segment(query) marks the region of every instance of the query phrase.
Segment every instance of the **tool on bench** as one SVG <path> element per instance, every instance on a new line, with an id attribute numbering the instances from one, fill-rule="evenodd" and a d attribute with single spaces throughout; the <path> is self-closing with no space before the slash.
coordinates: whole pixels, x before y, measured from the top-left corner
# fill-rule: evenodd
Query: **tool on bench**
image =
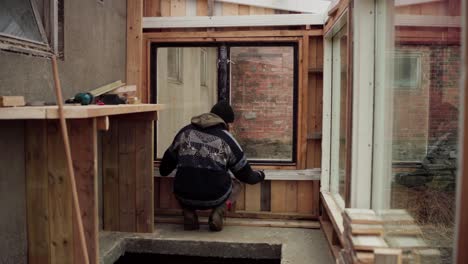
<path id="1" fill-rule="evenodd" d="M 70 104 L 75 104 L 88 105 L 92 103 L 94 99 L 95 98 L 120 87 L 125 85 L 125 83 L 123 83 L 120 80 L 103 86 L 89 92 L 81 93 L 79 93 L 72 98 L 66 100 L 65 103 Z M 116 104 L 118 103 L 113 103 Z"/>

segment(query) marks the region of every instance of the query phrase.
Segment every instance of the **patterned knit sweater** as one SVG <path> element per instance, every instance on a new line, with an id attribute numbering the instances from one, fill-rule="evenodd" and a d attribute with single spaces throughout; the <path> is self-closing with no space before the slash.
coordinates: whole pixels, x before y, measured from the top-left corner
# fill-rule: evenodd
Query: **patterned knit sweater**
<path id="1" fill-rule="evenodd" d="M 181 129 L 175 137 L 173 142 L 165 152 L 159 169 L 162 176 L 166 176 L 177 168 L 174 185 L 174 192 L 179 201 L 185 206 L 197 209 L 206 209 L 218 206 L 227 200 L 232 190 L 231 181 L 229 170 L 241 181 L 250 184 L 258 183 L 264 179 L 264 174 L 252 170 L 243 151 L 235 139 L 226 129 L 226 125 L 222 119 L 213 113 L 207 113 L 192 118 L 191 124 Z"/>

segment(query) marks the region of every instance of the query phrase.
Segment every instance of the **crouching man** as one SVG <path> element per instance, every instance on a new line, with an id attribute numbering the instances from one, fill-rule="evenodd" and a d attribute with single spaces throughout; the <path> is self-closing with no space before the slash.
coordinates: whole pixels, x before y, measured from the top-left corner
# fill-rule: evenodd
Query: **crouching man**
<path id="1" fill-rule="evenodd" d="M 228 123 L 234 122 L 234 113 L 230 105 L 225 102 L 220 102 L 213 106 L 210 113 L 206 113 L 192 118 L 191 123 L 179 131 L 171 144 L 164 154 L 159 170 L 162 176 L 168 176 L 177 167 L 174 184 L 174 193 L 183 208 L 185 230 L 194 230 L 199 229 L 198 217 L 195 210 L 212 210 L 209 219 L 209 228 L 213 231 L 221 231 L 223 227 L 223 219 L 226 209 L 226 200 L 233 202 L 240 191 L 241 184 L 235 179 L 230 177 L 229 169 L 238 180 L 250 184 L 255 184 L 264 180 L 265 176 L 263 171 L 253 171 L 250 166 L 243 151 L 235 139 L 228 131 Z"/>

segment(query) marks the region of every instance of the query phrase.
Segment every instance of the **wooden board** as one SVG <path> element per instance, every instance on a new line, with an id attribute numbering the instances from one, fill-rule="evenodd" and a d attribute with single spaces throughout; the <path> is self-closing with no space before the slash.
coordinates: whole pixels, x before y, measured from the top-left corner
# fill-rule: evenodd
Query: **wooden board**
<path id="1" fill-rule="evenodd" d="M 147 17 L 156 17 L 161 16 L 161 0 L 144 0 L 144 16 Z"/>
<path id="2" fill-rule="evenodd" d="M 208 16 L 208 0 L 197 0 L 196 7 L 197 11 L 196 12 L 197 16 Z"/>
<path id="3" fill-rule="evenodd" d="M 286 185 L 287 181 L 272 181 L 271 186 L 271 211 L 274 212 L 286 212 Z"/>
<path id="4" fill-rule="evenodd" d="M 377 248 L 386 248 L 388 247 L 386 242 L 384 241 L 382 237 L 378 236 L 352 236 L 351 239 L 352 245 L 355 250 L 372 251 Z"/>
<path id="5" fill-rule="evenodd" d="M 263 181 L 261 184 L 261 211 L 270 211 L 271 209 L 271 181 Z"/>
<path id="6" fill-rule="evenodd" d="M 60 130 L 59 122 L 55 121 L 47 121 L 47 128 L 48 135 L 47 148 L 48 157 L 47 164 L 49 180 L 49 197 L 48 202 L 49 206 L 50 236 L 50 242 L 51 246 L 50 251 L 51 256 L 50 263 L 55 264 L 62 264 L 73 263 L 74 245 L 72 219 L 72 196 L 70 186 L 69 178 L 67 174 L 67 167 L 63 142 Z"/>
<path id="7" fill-rule="evenodd" d="M 136 230 L 136 216 L 135 218 L 136 211 L 135 207 L 136 201 L 136 180 L 135 176 L 136 168 L 135 142 L 136 138 L 135 130 L 133 128 L 133 124 L 131 121 L 123 120 L 119 120 L 119 130 L 118 135 L 119 155 L 118 159 L 119 165 L 119 197 L 120 205 L 119 210 L 120 226 L 118 230 L 131 232 Z"/>
<path id="8" fill-rule="evenodd" d="M 110 119 L 110 130 L 103 133 L 102 142 L 102 160 L 103 167 L 102 171 L 103 175 L 103 229 L 107 231 L 115 231 L 119 230 L 120 224 L 119 209 L 120 205 L 119 188 L 119 154 L 118 150 L 119 142 L 118 144 L 119 132 L 119 121 L 116 119 Z"/>
<path id="9" fill-rule="evenodd" d="M 135 125 L 136 143 L 135 141 L 136 149 L 135 151 L 136 161 L 136 232 L 153 232 L 154 215 L 153 190 L 153 147 L 153 121 L 137 121 Z"/>
<path id="10" fill-rule="evenodd" d="M 238 211 L 245 210 L 245 196 L 246 184 L 242 183 L 242 188 L 238 196 L 237 201 L 235 201 L 235 211 Z"/>
<path id="11" fill-rule="evenodd" d="M 143 10 L 143 0 L 127 0 L 127 42 L 126 79 L 126 83 L 132 85 L 137 85 L 138 88 L 141 89 L 141 75 L 142 51 L 143 45 L 142 46 L 143 34 L 142 26 Z M 137 93 L 139 98 L 143 98 L 145 95 L 141 90 Z"/>
<path id="12" fill-rule="evenodd" d="M 387 248 L 385 249 L 375 249 L 374 252 L 375 258 L 375 263 L 384 264 L 401 264 L 402 262 L 402 250 L 400 249 L 393 249 Z"/>
<path id="13" fill-rule="evenodd" d="M 0 96 L 0 107 L 9 107 L 24 106 L 25 104 L 25 100 L 23 96 Z"/>
<path id="14" fill-rule="evenodd" d="M 296 181 L 287 181 L 286 183 L 285 204 L 286 206 L 285 211 L 288 212 L 297 212 L 298 204 L 297 198 L 298 190 L 298 182 Z"/>
<path id="15" fill-rule="evenodd" d="M 227 218 L 224 223 L 225 226 L 244 226 L 267 227 L 272 227 L 295 228 L 301 228 L 316 229 L 320 228 L 320 224 L 315 221 L 306 221 L 284 220 L 269 220 L 247 219 L 231 218 Z M 162 223 L 183 224 L 183 217 L 156 217 L 155 220 L 156 223 Z M 199 217 L 200 224 L 204 225 L 208 224 L 208 218 L 204 217 Z"/>
<path id="16" fill-rule="evenodd" d="M 163 17 L 167 17 L 171 16 L 171 0 L 161 0 L 161 16 Z"/>
<path id="17" fill-rule="evenodd" d="M 177 17 L 182 17 L 186 16 L 186 0 L 171 0 L 170 3 L 171 3 L 170 10 L 170 16 Z"/>
<path id="18" fill-rule="evenodd" d="M 81 119 L 70 122 L 70 142 L 76 181 L 76 185 L 78 192 L 78 199 L 80 204 L 81 214 L 86 242 L 89 258 L 89 264 L 95 264 L 99 263 L 99 258 L 98 253 L 99 249 L 98 240 L 99 225 L 98 220 L 98 204 L 97 161 L 97 134 L 96 121 L 93 119 Z M 77 222 L 73 211 L 73 245 L 80 245 L 79 231 Z M 85 263 L 82 250 L 79 246 L 74 246 L 74 256 L 73 258 L 75 263 Z"/>
<path id="19" fill-rule="evenodd" d="M 318 191 L 314 189 L 314 182 L 317 182 L 315 181 L 301 181 L 303 182 L 298 182 L 298 190 L 297 194 L 298 206 L 298 212 L 301 213 L 310 213 L 318 215 L 317 211 L 316 213 L 316 208 L 314 208 L 315 204 L 319 205 L 318 204 L 318 200 L 319 199 L 315 200 L 314 199 L 316 195 L 318 199 L 318 192 L 315 196 L 314 191 Z"/>
<path id="20" fill-rule="evenodd" d="M 167 178 L 162 177 L 160 181 L 160 208 L 171 208 L 171 197 L 173 194 L 173 187 L 172 182 L 173 184 L 173 179 L 169 178 L 165 177 Z"/>
<path id="21" fill-rule="evenodd" d="M 64 106 L 64 116 L 68 119 L 77 119 L 90 118 L 104 116 L 123 115 L 128 114 L 150 112 L 155 112 L 164 109 L 164 105 L 156 104 L 135 104 L 133 105 L 92 105 L 84 106 L 68 105 Z M 58 106 L 25 107 L 5 108 L 0 108 L 0 120 L 27 119 L 59 119 Z"/>
<path id="22" fill-rule="evenodd" d="M 258 184 L 253 185 L 247 184 L 245 186 L 245 210 L 248 211 L 261 211 L 261 186 L 262 185 Z"/>
<path id="23" fill-rule="evenodd" d="M 154 178 L 154 208 L 160 208 L 160 188 L 161 178 Z M 155 214 L 156 216 L 156 213 Z"/>
<path id="24" fill-rule="evenodd" d="M 48 185 L 48 177 L 47 158 L 47 136 L 46 121 L 40 120 L 35 120 L 26 122 L 25 129 L 26 187 L 28 242 L 28 263 L 35 264 L 49 263 L 50 257 L 49 242 L 50 244 L 49 229 Z"/>

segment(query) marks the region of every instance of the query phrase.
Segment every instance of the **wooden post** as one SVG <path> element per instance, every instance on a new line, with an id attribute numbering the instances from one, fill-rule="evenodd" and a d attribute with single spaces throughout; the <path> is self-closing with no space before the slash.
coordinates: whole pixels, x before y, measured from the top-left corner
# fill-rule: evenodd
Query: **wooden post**
<path id="1" fill-rule="evenodd" d="M 127 56 L 126 79 L 126 83 L 129 85 L 137 85 L 137 97 L 146 99 L 146 91 L 142 90 L 141 81 L 141 67 L 142 63 L 143 39 L 142 25 L 143 9 L 143 0 L 127 0 Z"/>

